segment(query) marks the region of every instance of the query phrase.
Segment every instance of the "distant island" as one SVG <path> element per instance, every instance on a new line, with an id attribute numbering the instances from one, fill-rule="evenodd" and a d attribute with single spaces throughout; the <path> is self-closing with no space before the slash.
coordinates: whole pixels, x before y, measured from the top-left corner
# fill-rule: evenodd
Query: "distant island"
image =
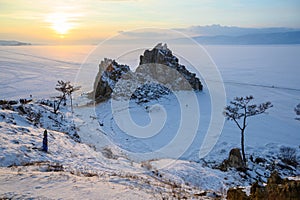
<path id="1" fill-rule="evenodd" d="M 10 41 L 4 40 L 0 40 L 0 46 L 23 46 L 32 45 L 31 43 L 27 43 L 18 41 L 13 41 L 15 40 Z"/>

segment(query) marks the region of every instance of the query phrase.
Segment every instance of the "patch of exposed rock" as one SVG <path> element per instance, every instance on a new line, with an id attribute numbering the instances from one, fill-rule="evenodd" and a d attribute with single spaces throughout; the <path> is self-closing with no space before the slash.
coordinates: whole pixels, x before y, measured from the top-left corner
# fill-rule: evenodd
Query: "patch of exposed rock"
<path id="1" fill-rule="evenodd" d="M 188 71 L 183 65 L 179 64 L 177 57 L 172 54 L 172 51 L 165 45 L 159 44 L 151 50 L 146 50 L 143 55 L 140 56 L 140 64 L 134 73 L 130 70 L 129 66 L 120 64 L 113 60 L 109 59 L 104 59 L 99 66 L 99 70 L 94 83 L 94 89 L 89 97 L 94 98 L 96 102 L 104 101 L 110 98 L 119 99 L 121 98 L 126 100 L 131 99 L 135 99 L 137 103 L 143 103 L 151 100 L 160 98 L 161 96 L 169 94 L 173 91 L 188 90 L 192 90 L 201 91 L 203 87 L 200 81 L 196 76 L 196 74 Z"/>

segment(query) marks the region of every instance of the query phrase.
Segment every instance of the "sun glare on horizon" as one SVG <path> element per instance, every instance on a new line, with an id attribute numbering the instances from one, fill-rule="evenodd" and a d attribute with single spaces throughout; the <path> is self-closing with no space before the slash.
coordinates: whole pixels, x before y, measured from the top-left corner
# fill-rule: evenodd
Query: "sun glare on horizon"
<path id="1" fill-rule="evenodd" d="M 54 30 L 61 38 L 64 38 L 66 34 L 68 34 L 71 29 L 74 28 L 74 24 L 70 21 L 70 16 L 69 16 L 65 13 L 54 13 L 48 16 L 46 21 L 49 23 L 50 23 L 50 28 Z"/>

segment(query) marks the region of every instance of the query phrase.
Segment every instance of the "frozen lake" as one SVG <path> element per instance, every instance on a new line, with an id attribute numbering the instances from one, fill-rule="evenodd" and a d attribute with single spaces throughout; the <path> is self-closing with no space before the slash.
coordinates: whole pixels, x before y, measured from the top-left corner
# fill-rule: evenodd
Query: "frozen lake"
<path id="1" fill-rule="evenodd" d="M 0 46 L 0 70 L 1 68 L 0 81 L 1 85 L 0 92 L 1 96 L 8 98 L 12 98 L 25 97 L 31 94 L 37 97 L 47 97 L 53 94 L 56 81 L 60 79 L 76 82 L 76 75 L 79 69 L 95 46 L 28 46 L 8 47 Z M 299 77 L 300 73 L 300 45 L 275 46 L 277 45 L 261 46 L 257 45 L 251 46 L 213 46 L 203 46 L 216 64 L 220 72 L 225 84 L 227 94 L 231 95 L 231 87 L 239 87 L 252 86 L 254 88 L 261 88 L 265 90 L 276 88 L 282 92 L 296 91 L 300 91 L 300 81 Z M 127 57 L 118 55 L 111 50 L 89 59 L 89 70 L 93 70 L 97 72 L 99 62 L 105 57 L 119 58 L 118 61 L 128 64 L 135 69 L 139 55 L 141 51 L 137 51 Z M 89 81 L 93 82 L 94 77 L 90 77 Z M 299 102 L 299 96 L 294 100 Z M 91 87 L 87 83 L 84 87 Z M 187 52 L 192 55 L 195 52 Z M 94 72 L 89 75 L 95 76 Z"/>

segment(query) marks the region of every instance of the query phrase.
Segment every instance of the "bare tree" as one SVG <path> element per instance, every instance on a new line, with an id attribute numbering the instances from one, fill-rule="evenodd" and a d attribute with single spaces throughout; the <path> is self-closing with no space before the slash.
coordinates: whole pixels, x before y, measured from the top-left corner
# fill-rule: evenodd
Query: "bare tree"
<path id="1" fill-rule="evenodd" d="M 225 116 L 227 120 L 231 120 L 235 122 L 236 126 L 237 125 L 241 132 L 241 145 L 243 160 L 246 165 L 246 159 L 244 145 L 244 136 L 245 130 L 247 126 L 247 118 L 253 116 L 261 114 L 265 112 L 265 111 L 274 106 L 269 102 L 263 103 L 258 105 L 254 104 L 249 105 L 250 101 L 254 99 L 254 97 L 250 95 L 251 96 L 241 97 L 235 97 L 233 101 L 230 102 L 230 105 L 226 106 L 223 113 Z"/>
<path id="2" fill-rule="evenodd" d="M 54 113 L 56 113 L 58 111 L 61 104 L 64 100 L 64 104 L 66 104 L 67 96 L 69 96 L 71 103 L 71 108 L 73 113 L 73 109 L 72 96 L 73 92 L 78 90 L 81 88 L 79 87 L 75 87 L 72 85 L 71 85 L 70 81 L 66 81 L 66 82 L 62 80 L 59 80 L 57 84 L 55 89 L 60 92 L 61 92 L 61 95 L 57 96 L 56 99 L 57 99 L 54 103 Z"/>
<path id="3" fill-rule="evenodd" d="M 54 114 L 55 112 L 56 114 L 59 109 L 62 102 L 63 100 L 66 103 L 67 88 L 67 84 L 70 82 L 64 82 L 63 80 L 59 80 L 56 85 L 56 88 L 55 89 L 60 92 L 62 93 L 60 95 L 55 97 L 57 99 L 54 102 L 53 106 L 54 110 Z"/>

